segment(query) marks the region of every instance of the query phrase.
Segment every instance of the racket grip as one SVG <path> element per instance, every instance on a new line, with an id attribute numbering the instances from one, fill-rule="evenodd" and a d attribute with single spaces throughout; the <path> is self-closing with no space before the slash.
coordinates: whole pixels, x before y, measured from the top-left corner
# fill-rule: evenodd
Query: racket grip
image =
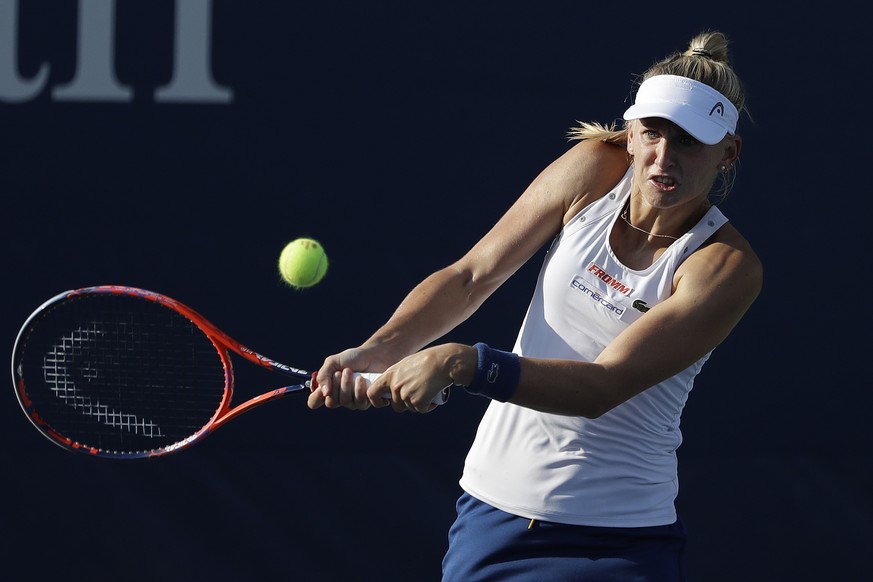
<path id="1" fill-rule="evenodd" d="M 449 398 L 451 385 L 449 385 L 436 395 L 432 402 L 435 404 L 440 405 L 445 404 Z M 354 373 L 352 377 L 356 378 L 360 376 L 366 380 L 368 385 L 381 376 L 381 373 L 367 372 L 360 373 Z M 390 400 L 391 396 L 388 392 L 383 397 Z"/>

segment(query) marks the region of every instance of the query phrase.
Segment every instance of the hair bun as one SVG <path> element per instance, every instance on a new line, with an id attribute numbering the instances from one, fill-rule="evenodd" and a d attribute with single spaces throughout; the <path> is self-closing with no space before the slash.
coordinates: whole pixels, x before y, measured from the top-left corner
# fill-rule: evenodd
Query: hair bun
<path id="1" fill-rule="evenodd" d="M 700 47 L 691 49 L 691 56 L 699 56 L 708 58 L 712 58 L 713 54 L 708 50 L 704 48 L 698 48 Z"/>

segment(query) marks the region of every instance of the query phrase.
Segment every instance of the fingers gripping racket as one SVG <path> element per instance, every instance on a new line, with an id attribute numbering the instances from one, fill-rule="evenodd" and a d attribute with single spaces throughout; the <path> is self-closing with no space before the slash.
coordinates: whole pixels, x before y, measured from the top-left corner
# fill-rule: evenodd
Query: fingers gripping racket
<path id="1" fill-rule="evenodd" d="M 107 458 L 132 458 L 157 457 L 191 446 L 230 420 L 259 405 L 311 387 L 313 373 L 274 361 L 238 343 L 190 308 L 166 296 L 141 289 L 119 286 L 101 286 L 63 292 L 43 304 L 27 319 L 16 340 L 12 362 L 13 383 L 22 408 L 38 431 L 65 449 Z M 276 388 L 231 408 L 234 386 L 231 352 L 261 367 L 297 379 L 297 383 Z M 446 389 L 433 402 L 443 404 L 449 395 Z M 362 374 L 370 383 L 380 374 Z"/>

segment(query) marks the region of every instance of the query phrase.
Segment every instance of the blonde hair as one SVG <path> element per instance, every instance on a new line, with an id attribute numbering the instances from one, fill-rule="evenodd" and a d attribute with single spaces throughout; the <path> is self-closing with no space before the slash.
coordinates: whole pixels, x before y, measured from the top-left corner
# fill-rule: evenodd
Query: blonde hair
<path id="1" fill-rule="evenodd" d="M 745 88 L 730 64 L 728 49 L 729 41 L 723 33 L 716 31 L 706 31 L 697 35 L 692 39 L 684 52 L 676 52 L 653 65 L 639 77 L 637 85 L 653 76 L 666 74 L 687 77 L 710 86 L 718 91 L 731 101 L 740 113 L 747 112 Z M 570 140 L 597 140 L 624 146 L 627 142 L 627 122 L 620 126 L 615 122 L 607 125 L 597 122 L 578 122 L 578 125 L 569 131 L 568 136 Z M 726 195 L 735 178 L 736 166 L 722 174 L 722 186 L 718 189 Z"/>

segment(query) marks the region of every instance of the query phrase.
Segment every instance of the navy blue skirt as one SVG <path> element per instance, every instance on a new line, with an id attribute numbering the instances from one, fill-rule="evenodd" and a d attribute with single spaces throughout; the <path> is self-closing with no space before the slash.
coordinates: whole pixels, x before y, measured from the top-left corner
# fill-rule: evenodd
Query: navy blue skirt
<path id="1" fill-rule="evenodd" d="M 443 561 L 443 582 L 509 581 L 562 582 L 678 582 L 684 580 L 682 569 L 682 553 L 687 539 L 681 520 L 671 525 L 636 528 L 621 528 L 582 526 L 535 521 L 508 514 L 464 493 L 457 502 L 458 516 L 449 533 L 449 549 Z"/>

